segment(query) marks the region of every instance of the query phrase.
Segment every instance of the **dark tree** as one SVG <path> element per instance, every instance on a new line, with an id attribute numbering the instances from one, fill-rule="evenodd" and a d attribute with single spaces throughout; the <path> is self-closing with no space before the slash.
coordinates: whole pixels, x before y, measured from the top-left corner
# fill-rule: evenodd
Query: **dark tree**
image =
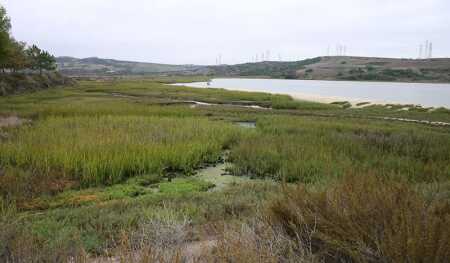
<path id="1" fill-rule="evenodd" d="M 11 25 L 9 17 L 7 15 L 6 11 L 4 7 L 0 5 L 0 68 L 1 68 L 3 72 L 5 68 L 7 63 L 8 53 L 11 41 L 9 32 L 11 28 Z"/>
<path id="2" fill-rule="evenodd" d="M 25 52 L 26 48 L 26 43 L 22 42 L 19 42 L 13 39 L 12 39 L 10 43 L 10 45 L 8 49 L 7 68 L 11 68 L 13 72 L 27 68 L 30 64 L 30 62 Z"/>
<path id="3" fill-rule="evenodd" d="M 56 62 L 55 57 L 50 54 L 46 51 L 43 51 L 35 45 L 32 46 L 26 50 L 26 53 L 30 62 L 30 68 L 34 70 L 39 70 L 39 71 L 41 75 L 44 70 L 55 70 L 56 68 Z"/>
<path id="4" fill-rule="evenodd" d="M 2 6 L 0 4 L 0 30 L 1 32 L 5 32 L 9 33 L 9 32 L 11 28 L 10 18 L 7 15 L 6 9 Z"/>

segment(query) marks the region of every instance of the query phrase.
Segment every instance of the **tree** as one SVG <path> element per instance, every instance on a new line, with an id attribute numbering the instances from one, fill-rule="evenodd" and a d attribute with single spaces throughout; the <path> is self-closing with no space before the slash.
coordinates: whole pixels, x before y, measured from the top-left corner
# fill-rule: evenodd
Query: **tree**
<path id="1" fill-rule="evenodd" d="M 56 68 L 56 62 L 55 57 L 46 51 L 44 51 L 39 48 L 35 45 L 33 45 L 28 50 L 27 48 L 26 53 L 30 62 L 30 68 L 34 70 L 39 70 L 40 74 L 42 74 L 43 70 L 55 70 Z"/>
<path id="2" fill-rule="evenodd" d="M 0 32 L 4 32 L 9 33 L 9 32 L 11 28 L 10 18 L 7 15 L 6 9 L 2 6 L 0 4 Z"/>
<path id="3" fill-rule="evenodd" d="M 56 62 L 54 56 L 47 52 L 42 50 L 35 45 L 32 46 L 26 50 L 26 43 L 17 41 L 10 35 L 11 23 L 6 11 L 4 7 L 0 5 L 0 68 L 4 73 L 6 69 L 10 69 L 14 72 L 23 69 L 28 68 L 39 71 L 41 75 L 44 70 L 56 70 Z"/>
<path id="4" fill-rule="evenodd" d="M 10 45 L 8 49 L 8 53 L 7 62 L 6 64 L 8 68 L 12 69 L 13 72 L 27 68 L 30 64 L 30 62 L 25 52 L 26 48 L 26 43 L 24 42 L 20 42 L 13 39 L 11 39 Z"/>
<path id="5" fill-rule="evenodd" d="M 56 70 L 56 61 L 55 57 L 48 52 L 46 51 L 42 51 L 39 57 L 39 67 L 41 74 L 42 72 L 42 70 L 46 70 L 51 71 Z"/>
<path id="6" fill-rule="evenodd" d="M 0 5 L 0 69 L 1 67 L 4 72 L 4 69 L 7 63 L 8 51 L 11 41 L 9 31 L 10 33 L 11 25 L 10 20 L 8 16 L 4 7 Z"/>

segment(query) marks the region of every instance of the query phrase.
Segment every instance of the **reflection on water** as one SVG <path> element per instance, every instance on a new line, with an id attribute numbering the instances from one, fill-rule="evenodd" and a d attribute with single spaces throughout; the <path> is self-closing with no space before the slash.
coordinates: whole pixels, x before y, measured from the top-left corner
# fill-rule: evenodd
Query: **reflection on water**
<path id="1" fill-rule="evenodd" d="M 248 121 L 240 121 L 238 122 L 234 122 L 239 126 L 245 128 L 254 128 L 252 129 L 256 128 L 256 122 Z"/>

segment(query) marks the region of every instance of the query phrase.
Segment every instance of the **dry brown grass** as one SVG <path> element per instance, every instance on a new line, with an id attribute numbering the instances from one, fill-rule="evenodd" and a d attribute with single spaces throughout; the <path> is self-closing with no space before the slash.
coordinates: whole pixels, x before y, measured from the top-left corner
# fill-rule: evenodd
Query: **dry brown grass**
<path id="1" fill-rule="evenodd" d="M 19 209 L 29 210 L 34 209 L 36 210 L 48 208 L 33 198 L 43 195 L 55 195 L 69 189 L 78 187 L 79 183 L 74 180 L 70 180 L 66 178 L 59 172 L 54 172 L 52 177 L 45 176 L 45 175 L 36 171 L 28 170 L 16 169 L 8 167 L 2 168 L 0 166 L 0 197 L 10 203 L 15 203 Z"/>
<path id="2" fill-rule="evenodd" d="M 259 218 L 247 223 L 232 225 L 228 224 L 222 230 L 214 249 L 205 254 L 206 262 L 244 262 L 255 263 L 298 262 L 315 262 L 317 261 L 306 246 L 300 243 L 295 241 L 285 234 L 283 230 L 269 224 L 267 220 Z"/>
<path id="3" fill-rule="evenodd" d="M 371 176 L 362 177 L 350 176 L 334 187 L 322 192 L 311 192 L 300 186 L 295 190 L 287 190 L 284 197 L 272 203 L 269 210 L 269 216 L 272 223 L 280 226 L 294 240 L 298 240 L 307 245 L 315 255 L 321 257 L 328 262 L 344 261 L 349 262 L 446 262 L 450 257 L 450 205 L 449 201 L 435 200 L 427 201 L 420 195 L 411 189 L 407 184 L 389 181 Z"/>
<path id="4" fill-rule="evenodd" d="M 78 181 L 66 179 L 60 172 L 56 172 L 50 177 L 38 172 L 30 170 L 16 169 L 8 167 L 0 168 L 0 196 L 5 202 L 14 203 L 19 210 L 42 210 L 48 208 L 48 204 L 39 201 L 36 198 L 43 195 L 53 196 L 67 190 L 80 187 Z M 74 200 L 74 204 L 77 201 L 81 202 L 82 200 Z"/>
<path id="5" fill-rule="evenodd" d="M 203 237 L 198 241 L 186 239 L 189 232 L 182 222 L 175 223 L 170 221 L 162 222 L 153 222 L 141 229 L 139 235 L 124 234 L 120 242 L 119 249 L 115 251 L 115 256 L 107 258 L 92 260 L 96 263 L 105 262 L 134 262 L 138 263 L 149 262 L 243 262 L 251 263 L 300 262 L 317 262 L 307 249 L 292 240 L 280 230 L 269 225 L 267 221 L 258 218 L 246 223 L 234 223 L 218 224 L 214 226 L 215 230 L 214 236 Z M 168 235 L 169 231 L 174 234 Z M 154 229 L 156 225 L 160 226 Z"/>

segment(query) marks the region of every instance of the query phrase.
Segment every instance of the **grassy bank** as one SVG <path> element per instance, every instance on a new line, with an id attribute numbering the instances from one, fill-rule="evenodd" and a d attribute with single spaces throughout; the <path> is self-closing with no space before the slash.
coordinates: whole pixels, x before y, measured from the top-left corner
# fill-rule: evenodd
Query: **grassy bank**
<path id="1" fill-rule="evenodd" d="M 335 105 L 296 101 L 288 96 L 169 86 L 165 85 L 178 79 L 160 79 L 108 81 L 80 81 L 77 86 L 44 90 L 38 92 L 0 98 L 0 121 L 7 116 L 17 116 L 25 121 L 16 126 L 0 126 L 0 262 L 46 262 L 107 260 L 116 257 L 126 262 L 174 262 L 195 259 L 205 262 L 217 261 L 274 262 L 314 262 L 339 260 L 349 262 L 392 262 L 405 257 L 411 262 L 440 261 L 450 252 L 447 227 L 450 216 L 450 128 L 378 119 L 384 116 L 446 121 L 450 118 L 447 110 L 427 111 L 408 111 L 376 106 L 360 109 L 348 109 Z M 196 175 L 199 169 L 225 162 L 226 169 L 209 174 Z M 230 173 L 240 180 L 226 180 L 220 175 Z M 197 247 L 198 242 L 215 248 Z M 215 105 L 196 104 L 191 101 L 210 103 Z M 262 108 L 242 107 L 256 104 Z M 253 124 L 239 126 L 242 121 Z"/>

